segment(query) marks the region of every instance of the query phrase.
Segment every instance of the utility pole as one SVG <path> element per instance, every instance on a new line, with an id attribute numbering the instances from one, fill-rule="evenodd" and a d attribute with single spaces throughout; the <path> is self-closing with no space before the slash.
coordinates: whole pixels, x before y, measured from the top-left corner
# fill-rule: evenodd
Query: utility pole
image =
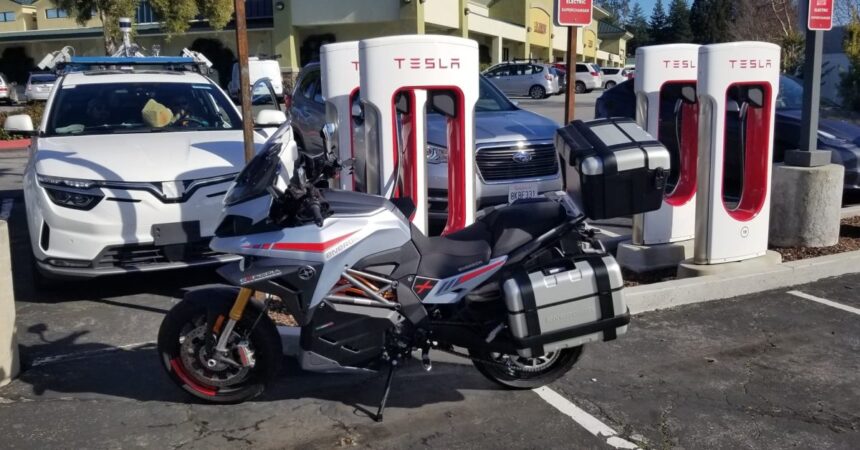
<path id="1" fill-rule="evenodd" d="M 245 6 L 245 0 L 234 0 L 238 62 L 240 79 L 239 94 L 241 101 L 241 107 L 243 130 L 244 152 L 246 162 L 250 161 L 255 154 L 255 147 L 253 137 L 253 119 L 251 110 L 250 85 L 250 79 L 248 63 L 248 47 L 246 17 Z"/>
<path id="2" fill-rule="evenodd" d="M 565 101 L 565 125 L 573 121 L 575 116 L 576 80 L 576 65 L 577 27 L 570 26 L 566 28 L 568 33 L 567 52 L 567 85 Z"/>

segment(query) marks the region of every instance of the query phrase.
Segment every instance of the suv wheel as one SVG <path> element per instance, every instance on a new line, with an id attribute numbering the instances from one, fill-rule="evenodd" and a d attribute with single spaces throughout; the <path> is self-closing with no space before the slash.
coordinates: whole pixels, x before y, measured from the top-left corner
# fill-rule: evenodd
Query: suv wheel
<path id="1" fill-rule="evenodd" d="M 586 92 L 586 87 L 584 83 L 580 81 L 577 81 L 575 85 L 575 91 L 577 94 L 581 94 Z"/>
<path id="2" fill-rule="evenodd" d="M 534 99 L 542 99 L 546 97 L 546 90 L 541 86 L 535 85 L 530 88 L 529 92 L 529 96 Z"/>
<path id="3" fill-rule="evenodd" d="M 605 85 L 605 89 L 607 89 L 607 90 L 612 88 L 617 84 L 613 81 L 607 81 Z"/>

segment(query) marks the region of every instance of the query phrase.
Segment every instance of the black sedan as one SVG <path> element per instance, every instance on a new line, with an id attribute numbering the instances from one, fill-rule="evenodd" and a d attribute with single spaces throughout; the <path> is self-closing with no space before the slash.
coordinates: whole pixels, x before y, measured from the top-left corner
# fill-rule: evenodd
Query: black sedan
<path id="1" fill-rule="evenodd" d="M 845 165 L 845 190 L 860 191 L 860 129 L 857 118 L 850 113 L 823 101 L 820 109 L 821 115 L 818 133 L 818 149 L 832 151 L 832 162 Z M 781 162 L 786 150 L 798 148 L 801 130 L 801 111 L 803 92 L 803 86 L 796 80 L 787 76 L 781 76 L 777 98 L 774 140 L 774 162 Z M 596 101 L 595 118 L 620 117 L 636 118 L 636 105 L 633 80 L 628 80 L 604 92 Z M 736 133 L 736 127 L 729 124 L 729 134 Z"/>

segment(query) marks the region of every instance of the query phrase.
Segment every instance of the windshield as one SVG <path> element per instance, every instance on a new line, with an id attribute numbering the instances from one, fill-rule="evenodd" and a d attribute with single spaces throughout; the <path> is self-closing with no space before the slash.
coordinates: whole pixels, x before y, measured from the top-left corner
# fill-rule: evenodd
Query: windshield
<path id="1" fill-rule="evenodd" d="M 779 88 L 776 102 L 777 110 L 792 109 L 798 109 L 802 108 L 803 102 L 803 87 L 798 82 L 791 78 L 783 76 L 780 76 Z"/>
<path id="2" fill-rule="evenodd" d="M 46 84 L 53 83 L 56 79 L 55 75 L 46 74 L 42 75 L 31 75 L 30 80 L 30 84 Z"/>
<path id="3" fill-rule="evenodd" d="M 212 85 L 204 83 L 107 83 L 101 84 L 65 85 L 56 93 L 46 131 L 46 135 L 83 135 L 117 133 L 174 132 L 187 131 L 241 129 L 241 122 L 233 106 L 223 94 Z"/>

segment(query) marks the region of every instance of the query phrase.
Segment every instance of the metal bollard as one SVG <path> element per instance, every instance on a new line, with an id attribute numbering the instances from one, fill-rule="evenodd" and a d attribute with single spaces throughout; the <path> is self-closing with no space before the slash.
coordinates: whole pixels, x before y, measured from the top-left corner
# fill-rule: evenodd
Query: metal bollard
<path id="1" fill-rule="evenodd" d="M 0 219 L 0 387 L 7 384 L 18 375 L 19 367 L 18 347 L 16 337 L 15 314 L 15 306 L 12 281 L 10 242 L 7 222 Z"/>

